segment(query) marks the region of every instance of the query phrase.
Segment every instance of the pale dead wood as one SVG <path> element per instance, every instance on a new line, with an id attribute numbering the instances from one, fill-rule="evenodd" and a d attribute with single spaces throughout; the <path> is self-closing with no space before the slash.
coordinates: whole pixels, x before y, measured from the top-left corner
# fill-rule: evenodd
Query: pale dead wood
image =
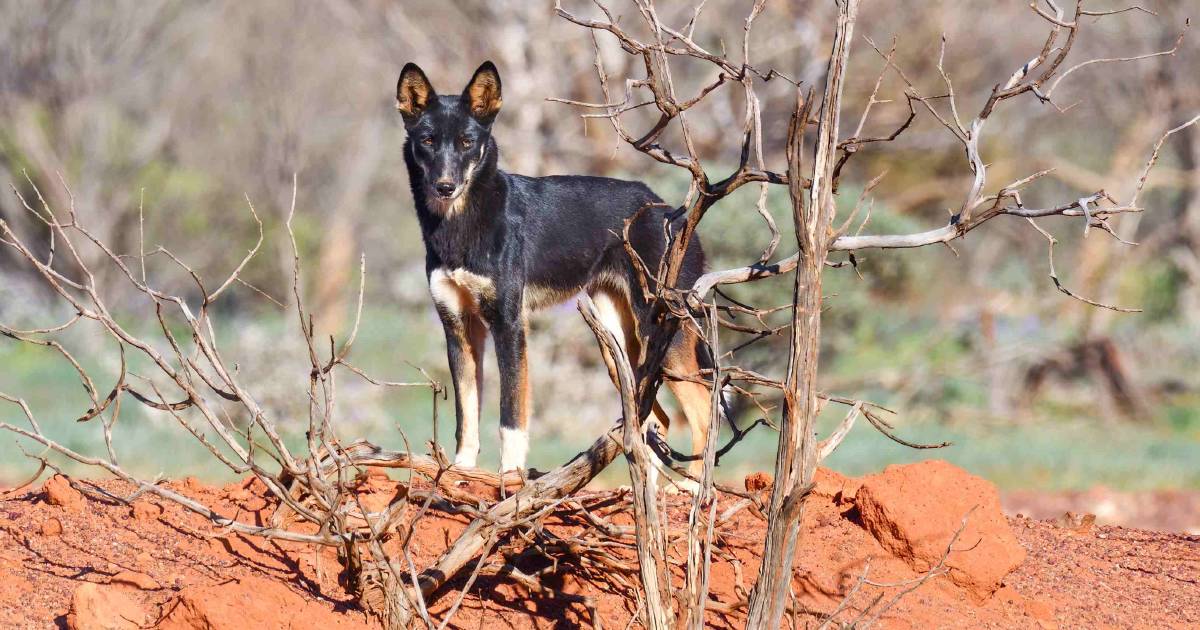
<path id="1" fill-rule="evenodd" d="M 790 355 L 785 382 L 783 415 L 762 562 L 757 580 L 749 598 L 747 628 L 779 628 L 791 585 L 791 568 L 795 554 L 805 497 L 810 490 L 818 459 L 813 428 L 818 411 L 817 378 L 822 302 L 821 280 L 834 218 L 833 187 L 844 81 L 858 9 L 858 0 L 845 0 L 838 3 L 838 18 L 821 106 L 811 190 L 807 196 L 796 184 L 790 188 L 799 259 L 794 286 Z M 803 154 L 803 138 L 807 120 L 805 104 L 798 100 L 788 140 L 789 173 L 796 182 Z"/>
<path id="2" fill-rule="evenodd" d="M 616 383 L 622 402 L 622 446 L 629 464 L 633 501 L 637 547 L 642 584 L 646 599 L 646 613 L 644 619 L 648 627 L 655 630 L 667 630 L 672 627 L 673 618 L 671 577 L 666 552 L 666 540 L 658 507 L 651 452 L 645 437 L 647 427 L 642 424 L 633 390 L 634 384 L 632 369 L 627 354 L 612 332 L 601 323 L 590 297 L 584 295 L 579 298 L 579 310 L 597 338 L 604 352 L 617 370 L 618 379 Z"/>
<path id="3" fill-rule="evenodd" d="M 698 630 L 705 628 L 705 612 L 709 597 L 709 578 L 711 566 L 714 529 L 717 523 L 717 498 L 714 488 L 714 471 L 717 455 L 717 435 L 720 428 L 721 410 L 721 384 L 720 353 L 718 339 L 720 328 L 714 305 L 710 310 L 707 344 L 713 358 L 711 406 L 707 439 L 703 452 L 703 471 L 689 511 L 687 541 L 687 569 L 684 589 L 686 597 L 686 626 Z"/>

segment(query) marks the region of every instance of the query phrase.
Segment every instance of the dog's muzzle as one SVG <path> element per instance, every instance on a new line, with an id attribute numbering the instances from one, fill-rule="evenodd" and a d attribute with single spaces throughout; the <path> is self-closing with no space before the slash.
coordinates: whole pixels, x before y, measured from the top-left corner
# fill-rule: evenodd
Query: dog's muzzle
<path id="1" fill-rule="evenodd" d="M 441 180 L 435 183 L 434 188 L 437 195 L 442 198 L 447 199 L 454 197 L 459 187 L 453 182 L 446 180 Z"/>

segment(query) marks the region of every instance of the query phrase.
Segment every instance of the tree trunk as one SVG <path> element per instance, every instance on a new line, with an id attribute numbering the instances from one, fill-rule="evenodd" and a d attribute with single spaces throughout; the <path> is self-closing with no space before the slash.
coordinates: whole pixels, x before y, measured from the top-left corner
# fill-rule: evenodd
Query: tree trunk
<path id="1" fill-rule="evenodd" d="M 791 585 L 792 566 L 805 497 L 810 487 L 817 462 L 814 423 L 819 408 L 816 396 L 822 298 L 821 279 L 830 239 L 835 208 L 832 191 L 834 156 L 837 145 L 840 108 L 843 81 L 859 0 L 838 0 L 839 14 L 822 105 L 811 192 L 807 205 L 802 187 L 803 140 L 811 98 L 797 104 L 788 139 L 788 158 L 791 196 L 799 250 L 799 262 L 796 271 L 790 359 L 785 383 L 783 419 L 776 458 L 775 475 L 762 562 L 757 582 L 750 596 L 747 628 L 772 629 L 779 627 Z"/>

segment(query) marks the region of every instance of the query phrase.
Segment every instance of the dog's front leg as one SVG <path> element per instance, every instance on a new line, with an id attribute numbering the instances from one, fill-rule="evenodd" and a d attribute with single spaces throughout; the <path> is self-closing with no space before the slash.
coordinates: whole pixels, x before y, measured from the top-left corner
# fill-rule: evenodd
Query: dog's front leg
<path id="1" fill-rule="evenodd" d="M 526 326 L 520 303 L 514 308 L 510 305 L 503 317 L 493 328 L 501 384 L 501 417 L 500 428 L 501 450 L 501 472 L 524 469 L 529 446 L 528 439 L 528 426 L 530 407 L 530 395 L 526 346 Z"/>
<path id="2" fill-rule="evenodd" d="M 454 464 L 461 467 L 475 467 L 480 448 L 479 435 L 479 425 L 484 353 L 486 345 L 486 327 L 477 315 L 465 312 L 443 314 L 442 318 L 446 339 L 449 363 L 455 390 L 456 428 L 456 441 L 457 447 Z"/>

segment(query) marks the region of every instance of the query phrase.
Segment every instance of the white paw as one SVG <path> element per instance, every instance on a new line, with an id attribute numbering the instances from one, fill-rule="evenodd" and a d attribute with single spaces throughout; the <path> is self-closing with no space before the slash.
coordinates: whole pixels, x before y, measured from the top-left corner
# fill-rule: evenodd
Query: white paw
<path id="1" fill-rule="evenodd" d="M 463 453 L 457 453 L 454 462 L 454 466 L 458 468 L 476 468 L 477 459 L 475 454 Z"/>
<path id="2" fill-rule="evenodd" d="M 529 448 L 528 435 L 526 431 L 519 429 L 511 429 L 502 427 L 500 431 L 501 449 L 501 458 L 500 469 L 502 473 L 526 468 L 525 464 Z"/>

